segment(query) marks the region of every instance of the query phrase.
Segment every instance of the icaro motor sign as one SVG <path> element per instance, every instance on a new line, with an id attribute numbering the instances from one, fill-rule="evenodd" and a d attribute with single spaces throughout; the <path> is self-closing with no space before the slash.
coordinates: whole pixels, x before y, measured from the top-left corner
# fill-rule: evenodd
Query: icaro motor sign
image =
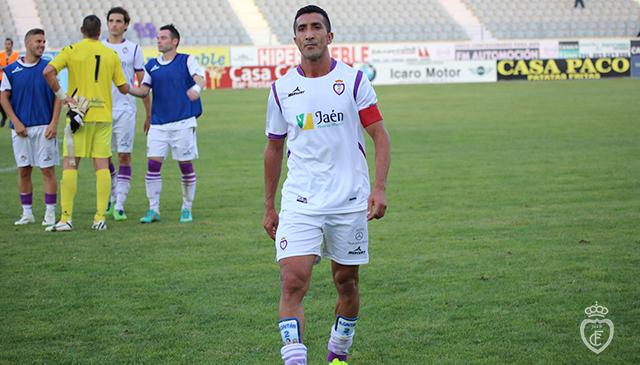
<path id="1" fill-rule="evenodd" d="M 501 60 L 497 62 L 498 80 L 518 80 L 541 81 L 570 80 L 589 79 L 597 79 L 611 77 L 624 77 L 630 75 L 630 58 L 622 57 L 614 58 L 580 58 L 558 59 L 534 60 Z"/>

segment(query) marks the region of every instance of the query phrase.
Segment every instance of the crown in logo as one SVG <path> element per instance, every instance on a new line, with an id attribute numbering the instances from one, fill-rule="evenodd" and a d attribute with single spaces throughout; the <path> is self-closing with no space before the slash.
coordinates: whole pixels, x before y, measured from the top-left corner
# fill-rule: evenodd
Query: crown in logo
<path id="1" fill-rule="evenodd" d="M 589 317 L 600 317 L 604 318 L 608 312 L 608 310 L 605 306 L 598 305 L 597 300 L 594 305 L 588 307 L 584 309 L 585 314 Z"/>

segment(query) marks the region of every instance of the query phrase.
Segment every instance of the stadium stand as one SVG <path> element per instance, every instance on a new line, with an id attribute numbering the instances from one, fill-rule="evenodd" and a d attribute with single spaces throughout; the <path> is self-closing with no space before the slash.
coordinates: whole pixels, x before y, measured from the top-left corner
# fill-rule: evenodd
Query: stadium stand
<path id="1" fill-rule="evenodd" d="M 4 38 L 10 38 L 14 40 L 14 47 L 19 48 L 20 43 L 19 38 L 17 35 L 15 24 L 9 12 L 4 10 L 9 8 L 8 7 L 6 0 L 0 0 L 0 6 L 2 9 L 0 12 L 0 41 L 2 42 L 2 46 L 0 48 L 4 48 Z"/>
<path id="2" fill-rule="evenodd" d="M 355 0 L 351 1 L 331 0 L 317 0 L 316 4 L 325 9 L 331 18 L 332 25 L 337 31 L 335 35 L 335 42 L 373 42 L 454 40 L 468 40 L 467 35 L 442 7 L 437 0 L 398 0 L 391 2 L 383 0 Z M 290 45 L 293 34 L 292 26 L 293 16 L 298 8 L 307 5 L 310 1 L 300 0 L 284 0 L 275 2 L 268 0 L 255 0 L 258 7 L 264 14 L 279 42 Z"/>
<path id="3" fill-rule="evenodd" d="M 574 0 L 567 0 L 461 0 L 469 7 L 497 39 L 557 38 L 586 37 L 631 37 L 637 34 L 640 18 L 640 7 L 637 1 L 631 0 L 585 0 L 585 8 L 574 8 Z"/>
<path id="4" fill-rule="evenodd" d="M 132 0 L 123 0 L 118 3 L 128 10 L 132 19 L 127 38 L 144 46 L 157 44 L 152 32 L 137 31 L 135 24 L 141 24 L 145 28 L 149 22 L 157 28 L 165 24 L 172 23 L 181 31 L 182 45 L 247 45 L 252 43 L 249 37 L 226 0 L 184 0 L 179 3 L 179 12 L 175 8 L 177 4 L 166 0 L 159 0 L 151 2 L 143 2 Z M 37 9 L 44 26 L 48 31 L 48 43 L 50 47 L 59 48 L 80 40 L 79 26 L 83 17 L 90 14 L 95 14 L 104 19 L 108 10 L 113 4 L 95 0 L 35 0 Z M 103 37 L 107 35 L 106 22 L 103 22 Z"/>

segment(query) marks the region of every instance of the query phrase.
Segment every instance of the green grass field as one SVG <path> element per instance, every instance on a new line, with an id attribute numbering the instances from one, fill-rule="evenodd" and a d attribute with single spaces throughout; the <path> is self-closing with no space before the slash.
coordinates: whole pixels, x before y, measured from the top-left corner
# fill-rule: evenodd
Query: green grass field
<path id="1" fill-rule="evenodd" d="M 640 322 L 640 126 L 639 81 L 626 79 L 589 82 L 519 83 L 377 87 L 379 103 L 392 138 L 392 165 L 388 183 L 388 216 L 370 224 L 371 263 L 361 269 L 361 319 L 349 363 L 353 365 L 404 364 L 639 364 Z M 95 180 L 89 160 L 82 163 L 74 216 L 75 232 L 64 234 L 45 233 L 41 226 L 13 227 L 20 212 L 10 135 L 5 127 L 0 135 L 0 183 L 2 187 L 0 221 L 0 364 L 279 364 L 280 337 L 276 327 L 279 286 L 273 244 L 262 230 L 262 150 L 267 90 L 204 92 L 205 115 L 199 121 L 198 138 L 200 158 L 195 165 L 199 180 L 192 225 L 179 224 L 180 182 L 178 166 L 171 160 L 163 165 L 162 223 L 150 225 L 136 223 L 147 208 L 144 184 L 146 143 L 140 128 L 135 147 L 132 189 L 127 204 L 128 222 L 110 222 L 106 232 L 92 232 L 90 226 L 95 206 Z M 311 365 L 323 364 L 335 297 L 327 261 L 317 266 L 306 302 L 307 329 L 305 337 Z M 583 344 L 578 331 L 585 308 L 595 302 L 607 306 L 616 331 L 612 342 L 604 352 L 596 356 Z M 42 178 L 34 171 L 34 210 L 38 221 L 43 215 Z"/>

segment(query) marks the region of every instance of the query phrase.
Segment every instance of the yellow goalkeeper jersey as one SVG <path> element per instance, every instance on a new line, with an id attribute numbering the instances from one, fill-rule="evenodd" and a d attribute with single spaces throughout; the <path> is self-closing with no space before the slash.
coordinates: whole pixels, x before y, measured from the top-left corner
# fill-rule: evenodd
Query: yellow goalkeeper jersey
<path id="1" fill-rule="evenodd" d="M 76 94 L 86 97 L 90 102 L 90 108 L 83 122 L 112 122 L 112 81 L 117 87 L 126 83 L 119 57 L 115 51 L 105 46 L 98 40 L 86 38 L 79 42 L 66 47 L 49 63 L 59 72 L 66 67 L 68 71 L 68 93 L 69 97 L 76 90 Z"/>

